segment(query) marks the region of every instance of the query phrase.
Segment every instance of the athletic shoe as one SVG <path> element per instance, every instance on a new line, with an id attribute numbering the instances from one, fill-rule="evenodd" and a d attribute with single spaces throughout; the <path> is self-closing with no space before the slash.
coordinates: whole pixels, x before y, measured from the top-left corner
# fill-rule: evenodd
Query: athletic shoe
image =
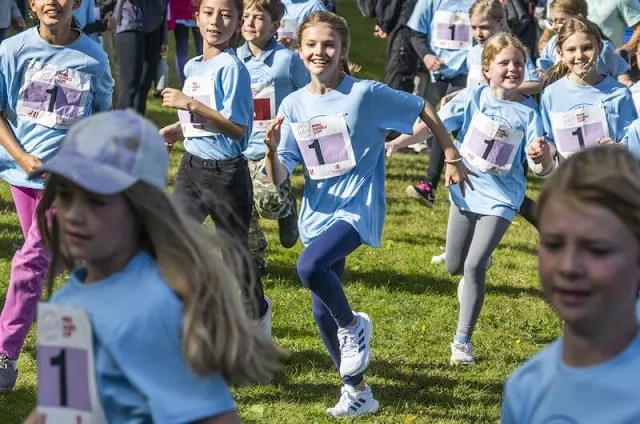
<path id="1" fill-rule="evenodd" d="M 416 199 L 428 207 L 432 208 L 435 201 L 435 196 L 433 188 L 431 184 L 421 179 L 420 183 L 414 186 L 408 186 L 406 189 L 406 193 L 408 196 Z"/>
<path id="2" fill-rule="evenodd" d="M 431 261 L 432 264 L 444 264 L 445 262 L 445 254 L 444 252 L 441 254 L 432 256 Z"/>
<path id="3" fill-rule="evenodd" d="M 328 408 L 326 411 L 327 415 L 335 417 L 350 417 L 376 413 L 379 408 L 379 402 L 373 398 L 371 387 L 365 385 L 365 389 L 361 391 L 357 391 L 354 387 L 345 384 L 341 389 L 341 396 L 339 401 L 334 407 Z"/>
<path id="4" fill-rule="evenodd" d="M 270 339 L 272 335 L 272 302 L 270 298 L 265 295 L 264 298 L 267 304 L 267 310 L 261 318 L 256 321 L 256 325 L 257 325 L 260 332 Z"/>
<path id="5" fill-rule="evenodd" d="M 297 209 L 297 203 L 294 197 L 293 212 L 286 217 L 282 218 L 278 220 L 279 232 L 279 238 L 282 246 L 286 248 L 290 248 L 295 245 L 299 237 Z"/>
<path id="6" fill-rule="evenodd" d="M 0 392 L 7 392 L 12 390 L 15 386 L 17 378 L 18 372 L 16 361 L 11 359 L 5 354 L 0 354 Z"/>
<path id="7" fill-rule="evenodd" d="M 474 365 L 475 363 L 473 356 L 473 346 L 472 342 L 462 343 L 456 342 L 454 341 L 451 345 L 451 352 L 450 365 Z"/>
<path id="8" fill-rule="evenodd" d="M 369 346 L 373 331 L 373 326 L 368 314 L 354 312 L 354 316 L 356 320 L 356 325 L 338 329 L 337 335 L 340 345 L 341 360 L 340 367 L 340 373 L 341 377 L 354 376 L 363 372 L 369 366 L 371 354 Z"/>

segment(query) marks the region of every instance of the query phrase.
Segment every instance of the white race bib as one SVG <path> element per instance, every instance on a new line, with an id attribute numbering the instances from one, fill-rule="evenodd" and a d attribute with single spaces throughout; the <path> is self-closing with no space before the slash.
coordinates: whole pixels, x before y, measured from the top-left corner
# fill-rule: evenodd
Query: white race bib
<path id="1" fill-rule="evenodd" d="M 486 85 L 486 81 L 482 72 L 482 66 L 472 66 L 469 70 L 467 81 L 467 87 L 473 87 L 477 86 Z"/>
<path id="2" fill-rule="evenodd" d="M 91 322 L 88 315 L 83 309 L 62 305 L 40 302 L 38 306 L 37 331 L 38 346 L 37 351 L 38 378 L 37 399 L 37 411 L 41 417 L 39 422 L 45 423 L 94 424 L 106 424 L 107 421 L 100 403 L 96 383 Z"/>
<path id="3" fill-rule="evenodd" d="M 636 109 L 636 110 L 640 116 L 640 92 L 632 92 L 632 96 Z"/>
<path id="4" fill-rule="evenodd" d="M 585 148 L 597 146 L 600 140 L 609 136 L 605 107 L 601 104 L 600 105 L 590 106 L 560 113 L 551 113 L 551 123 L 555 142 L 562 154 L 566 156 L 581 150 Z"/>
<path id="5" fill-rule="evenodd" d="M 524 137 L 523 131 L 505 127 L 480 112 L 476 112 L 462 144 L 460 151 L 464 157 L 482 172 L 498 176 L 504 176 L 510 172 L 514 158 L 519 149 Z"/>
<path id="6" fill-rule="evenodd" d="M 469 13 L 438 11 L 435 14 L 433 24 L 433 45 L 442 49 L 457 50 L 468 49 L 472 47 L 473 43 L 472 33 L 470 24 Z"/>
<path id="7" fill-rule="evenodd" d="M 204 104 L 208 107 L 215 110 L 215 100 L 213 88 L 213 83 L 211 78 L 203 77 L 194 77 L 186 79 L 182 90 L 184 94 L 197 100 Z M 219 134 L 219 130 L 212 125 L 206 123 L 203 119 L 196 115 L 184 110 L 178 110 L 178 115 L 181 125 L 184 137 L 205 137 Z"/>
<path id="8" fill-rule="evenodd" d="M 256 131 L 266 131 L 268 126 L 275 117 L 276 112 L 275 99 L 275 89 L 274 85 L 252 84 L 252 88 L 254 109 L 254 116 L 253 129 Z"/>
<path id="9" fill-rule="evenodd" d="M 283 38 L 296 39 L 297 37 L 298 23 L 295 19 L 287 18 L 282 18 L 280 26 L 277 31 L 278 38 Z"/>
<path id="10" fill-rule="evenodd" d="M 19 96 L 17 104 L 17 113 L 20 117 L 50 128 L 65 130 L 79 119 L 85 116 L 85 111 L 91 91 L 91 75 L 74 69 L 58 69 L 51 65 L 33 60 L 28 63 L 23 83 L 19 91 Z"/>
<path id="11" fill-rule="evenodd" d="M 305 166 L 311 179 L 318 180 L 344 175 L 354 168 L 356 164 L 355 158 L 348 129 L 343 115 L 333 115 L 331 116 L 323 116 L 304 123 L 291 123 L 292 131 L 301 152 Z"/>

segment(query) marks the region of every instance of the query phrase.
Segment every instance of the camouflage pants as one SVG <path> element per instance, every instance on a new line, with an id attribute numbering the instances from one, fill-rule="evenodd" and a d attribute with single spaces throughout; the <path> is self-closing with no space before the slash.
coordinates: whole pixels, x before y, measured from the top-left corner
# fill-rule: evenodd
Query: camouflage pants
<path id="1" fill-rule="evenodd" d="M 269 180 L 267 176 L 263 173 L 264 165 L 264 159 L 256 161 L 248 160 L 253 185 L 254 199 L 254 204 L 249 231 L 249 250 L 255 261 L 260 264 L 265 262 L 265 255 L 267 244 L 266 237 L 260 223 L 260 218 L 275 220 L 287 217 L 292 213 L 295 206 L 294 200 L 290 192 L 290 182 L 288 179 L 281 184 L 280 190 L 273 184 Z"/>

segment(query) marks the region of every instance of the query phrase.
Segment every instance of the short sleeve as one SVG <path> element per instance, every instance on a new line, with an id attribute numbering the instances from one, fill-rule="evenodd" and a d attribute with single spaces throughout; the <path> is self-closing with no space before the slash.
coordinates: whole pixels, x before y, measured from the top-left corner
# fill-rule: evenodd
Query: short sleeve
<path id="1" fill-rule="evenodd" d="M 432 17 L 431 16 L 429 4 L 432 0 L 418 0 L 416 4 L 409 20 L 407 24 L 408 27 L 417 32 L 424 34 L 431 34 L 430 26 Z"/>
<path id="2" fill-rule="evenodd" d="M 452 132 L 460 130 L 463 126 L 466 107 L 470 104 L 471 99 L 473 92 L 473 88 L 467 88 L 462 90 L 450 101 L 439 110 L 438 114 L 448 132 Z"/>
<path id="3" fill-rule="evenodd" d="M 6 50 L 3 46 L 3 44 L 0 44 L 0 113 L 6 109 L 8 101 L 8 79 L 11 74 L 8 63 L 8 54 Z"/>
<path id="4" fill-rule="evenodd" d="M 299 89 L 307 85 L 310 81 L 310 75 L 303 62 L 300 58 L 297 52 L 293 52 L 291 59 L 290 74 L 290 78 L 294 86 Z"/>
<path id="5" fill-rule="evenodd" d="M 253 116 L 253 105 L 249 73 L 244 66 L 236 63 L 233 63 L 221 68 L 218 74 L 218 83 L 221 90 L 216 90 L 216 104 L 220 113 L 227 119 L 239 125 L 250 127 Z"/>
<path id="6" fill-rule="evenodd" d="M 96 79 L 95 90 L 93 105 L 93 112 L 95 113 L 109 110 L 112 106 L 112 102 L 114 85 L 114 81 L 111 74 L 108 58 L 104 52 L 103 54 L 104 58 L 101 62 L 103 72 L 95 76 Z"/>
<path id="7" fill-rule="evenodd" d="M 603 52 L 601 58 L 603 60 L 607 70 L 608 75 L 612 77 L 612 78 L 616 78 L 628 71 L 629 71 L 629 65 L 626 60 L 617 54 L 612 44 L 608 42 L 605 42 Z"/>
<path id="8" fill-rule="evenodd" d="M 286 106 L 286 102 L 282 102 L 277 115 L 285 118 L 281 127 L 281 137 L 278 149 L 278 157 L 279 159 L 290 175 L 296 167 L 296 166 L 302 162 L 302 156 L 291 129 L 291 119 Z"/>
<path id="9" fill-rule="evenodd" d="M 639 23 L 640 23 L 640 2 L 637 0 L 620 0 L 619 7 L 623 18 L 627 26 L 632 27 Z"/>
<path id="10" fill-rule="evenodd" d="M 502 407 L 501 414 L 501 424 L 517 424 L 519 423 L 518 419 L 517 406 L 514 402 L 514 397 L 517 399 L 513 392 L 514 390 L 514 382 L 510 377 L 504 385 L 504 390 Z"/>
<path id="11" fill-rule="evenodd" d="M 626 143 L 627 131 L 628 129 L 638 117 L 631 93 L 628 89 L 625 89 L 625 94 L 618 107 L 620 116 L 618 122 L 618 127 L 616 131 L 622 138 L 613 141 L 620 143 Z"/>
<path id="12" fill-rule="evenodd" d="M 413 126 L 423 109 L 425 100 L 420 97 L 414 95 L 406 92 L 393 89 L 384 84 L 378 82 L 370 81 L 369 92 L 370 97 L 369 100 L 372 112 L 373 122 L 377 124 L 380 129 L 384 131 L 388 131 L 393 130 L 405 134 L 413 134 Z"/>
<path id="13" fill-rule="evenodd" d="M 150 298 L 145 304 L 145 310 L 139 310 L 109 345 L 112 357 L 130 383 L 138 389 L 146 399 L 154 422 L 163 423 L 183 423 L 192 422 L 219 415 L 235 410 L 235 405 L 227 385 L 218 373 L 202 378 L 192 372 L 183 354 L 182 343 L 183 307 L 177 296 L 166 286 L 149 294 Z"/>
<path id="14" fill-rule="evenodd" d="M 636 120 L 627 130 L 627 140 L 628 148 L 630 152 L 635 158 L 640 159 L 640 120 Z"/>
<path id="15" fill-rule="evenodd" d="M 524 81 L 529 82 L 541 82 L 541 80 L 536 69 L 534 64 L 531 58 L 529 57 L 528 56 L 525 65 L 525 77 Z"/>
<path id="16" fill-rule="evenodd" d="M 551 42 L 551 39 L 545 46 L 540 56 L 537 60 L 537 66 L 543 70 L 548 71 L 555 63 L 556 56 L 553 50 L 556 44 Z"/>

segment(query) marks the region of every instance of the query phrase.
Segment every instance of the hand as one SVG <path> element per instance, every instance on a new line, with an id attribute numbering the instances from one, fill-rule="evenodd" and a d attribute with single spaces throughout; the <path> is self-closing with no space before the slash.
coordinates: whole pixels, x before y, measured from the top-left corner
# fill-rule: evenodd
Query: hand
<path id="1" fill-rule="evenodd" d="M 607 137 L 600 139 L 598 142 L 599 146 L 600 145 L 614 144 L 614 140 L 609 137 Z"/>
<path id="2" fill-rule="evenodd" d="M 29 416 L 29 417 L 24 420 L 23 424 L 38 424 L 39 420 L 39 415 L 37 412 L 37 410 L 34 410 Z"/>
<path id="3" fill-rule="evenodd" d="M 21 32 L 25 30 L 26 28 L 26 23 L 23 17 L 20 16 L 12 20 L 12 26 L 17 32 Z"/>
<path id="4" fill-rule="evenodd" d="M 163 127 L 160 131 L 160 135 L 164 138 L 166 147 L 170 150 L 175 142 L 183 138 L 182 128 L 179 122 Z"/>
<path id="5" fill-rule="evenodd" d="M 272 153 L 277 151 L 280 142 L 281 128 L 282 124 L 284 120 L 284 117 L 278 117 L 270 123 L 266 130 L 264 142 L 266 146 L 268 151 L 267 153 L 271 152 Z"/>
<path id="6" fill-rule="evenodd" d="M 443 106 L 453 99 L 459 92 L 460 91 L 454 91 L 444 96 L 441 100 L 441 106 Z"/>
<path id="7" fill-rule="evenodd" d="M 385 143 L 385 154 L 387 158 L 390 158 L 398 149 L 398 148 L 397 144 L 392 141 Z"/>
<path id="8" fill-rule="evenodd" d="M 430 72 L 437 72 L 444 64 L 444 62 L 438 57 L 434 55 L 429 54 L 425 56 L 423 60 L 425 65 Z"/>
<path id="9" fill-rule="evenodd" d="M 467 168 L 463 161 L 460 161 L 452 164 L 446 164 L 445 171 L 445 186 L 448 187 L 456 184 L 460 184 L 460 189 L 463 196 L 465 196 L 466 189 L 465 184 L 468 184 L 471 189 L 474 190 L 474 186 L 470 179 L 470 176 L 478 176 Z"/>
<path id="10" fill-rule="evenodd" d="M 527 148 L 527 154 L 535 164 L 541 164 L 545 159 L 551 157 L 551 150 L 549 145 L 543 137 L 539 137 L 531 143 L 529 145 Z"/>
<path id="11" fill-rule="evenodd" d="M 374 28 L 373 36 L 378 38 L 385 39 L 388 37 L 388 34 L 385 32 L 376 24 Z"/>
<path id="12" fill-rule="evenodd" d="M 160 93 L 163 99 L 162 106 L 165 107 L 169 107 L 182 110 L 188 110 L 189 103 L 192 99 L 188 96 L 183 93 L 179 90 L 171 88 L 166 88 Z"/>
<path id="13" fill-rule="evenodd" d="M 546 71 L 545 71 L 541 68 L 536 68 L 537 73 L 540 79 L 543 80 L 546 78 Z"/>
<path id="14" fill-rule="evenodd" d="M 103 20 L 106 26 L 107 31 L 114 31 L 117 25 L 117 21 L 112 12 L 108 12 L 105 16 Z"/>
<path id="15" fill-rule="evenodd" d="M 28 174 L 30 174 L 42 166 L 42 161 L 38 157 L 25 153 L 17 160 L 18 165 Z"/>

